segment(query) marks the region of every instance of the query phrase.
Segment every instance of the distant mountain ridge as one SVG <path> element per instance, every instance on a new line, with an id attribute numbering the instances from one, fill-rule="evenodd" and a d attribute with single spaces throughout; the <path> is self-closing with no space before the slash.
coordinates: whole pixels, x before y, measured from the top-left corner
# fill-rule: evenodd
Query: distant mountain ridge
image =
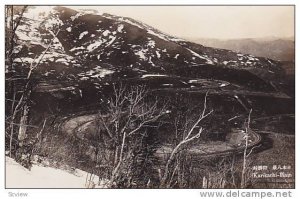
<path id="1" fill-rule="evenodd" d="M 293 38 L 278 38 L 264 38 L 234 39 L 222 40 L 218 39 L 202 38 L 189 38 L 189 40 L 208 46 L 212 47 L 217 48 L 227 49 L 242 53 L 249 54 L 262 57 L 267 57 L 271 59 L 282 61 L 294 61 L 295 57 L 295 43 Z"/>

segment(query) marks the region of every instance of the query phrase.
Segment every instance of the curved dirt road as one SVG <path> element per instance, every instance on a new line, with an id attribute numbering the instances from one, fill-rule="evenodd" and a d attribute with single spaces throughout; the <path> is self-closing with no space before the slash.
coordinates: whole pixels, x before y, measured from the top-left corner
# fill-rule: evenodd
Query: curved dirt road
<path id="1" fill-rule="evenodd" d="M 243 136 L 244 136 L 243 132 L 240 132 L 241 135 L 237 134 L 235 142 L 231 141 L 223 142 L 219 141 L 209 142 L 192 147 L 188 149 L 188 153 L 199 156 L 203 157 L 216 156 L 225 156 L 233 154 L 238 154 L 243 153 L 244 149 L 245 149 L 243 141 Z M 61 124 L 60 127 L 61 132 L 67 134 L 71 136 L 72 135 L 79 139 L 83 139 L 84 135 L 88 130 L 91 126 L 93 122 L 96 118 L 97 114 L 85 114 L 83 115 L 77 115 L 66 118 Z M 255 132 L 251 131 L 249 136 L 248 149 L 250 149 L 258 145 L 261 141 L 261 136 Z M 162 158 L 168 154 L 172 152 L 172 147 L 168 146 L 169 145 L 164 145 L 159 148 L 156 152 L 157 156 Z"/>

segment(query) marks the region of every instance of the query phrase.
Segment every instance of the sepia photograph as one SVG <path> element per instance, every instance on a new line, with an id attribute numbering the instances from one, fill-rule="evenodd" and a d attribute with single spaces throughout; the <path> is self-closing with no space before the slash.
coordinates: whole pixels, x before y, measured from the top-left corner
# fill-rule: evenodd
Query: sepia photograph
<path id="1" fill-rule="evenodd" d="M 5 136 L 4 145 L 5 189 L 204 189 L 295 189 L 295 5 L 19 5 L 4 5 L 5 59 Z"/>

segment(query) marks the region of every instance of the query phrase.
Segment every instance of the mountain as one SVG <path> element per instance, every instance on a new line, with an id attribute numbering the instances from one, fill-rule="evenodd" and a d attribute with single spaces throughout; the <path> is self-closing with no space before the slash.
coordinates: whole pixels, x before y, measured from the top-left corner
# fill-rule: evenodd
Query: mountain
<path id="1" fill-rule="evenodd" d="M 222 40 L 218 39 L 200 38 L 190 38 L 190 40 L 208 46 L 216 48 L 228 49 L 234 51 L 253 55 L 263 57 L 267 57 L 271 59 L 282 61 L 295 61 L 295 43 L 293 38 L 272 38 L 250 39 L 236 39 Z"/>
<path id="2" fill-rule="evenodd" d="M 234 52 L 230 50 L 219 49 L 208 47 L 181 39 L 165 34 L 154 28 L 143 23 L 130 18 L 117 16 L 88 10 L 75 10 L 64 7 L 52 7 L 39 13 L 38 17 L 32 17 L 31 12 L 37 12 L 41 8 L 37 6 L 28 10 L 16 32 L 17 38 L 17 46 L 14 51 L 16 68 L 18 72 L 25 75 L 32 63 L 39 63 L 34 72 L 34 77 L 39 82 L 44 81 L 48 83 L 42 88 L 56 90 L 55 85 L 61 86 L 68 83 L 75 87 L 79 85 L 91 85 L 100 89 L 105 82 L 113 80 L 133 78 L 143 78 L 151 76 L 191 78 L 179 84 L 191 86 L 189 82 L 192 79 L 207 79 L 228 82 L 250 90 L 265 91 L 274 91 L 274 84 L 283 73 L 280 62 L 266 58 Z M 57 83 L 49 86 L 51 81 Z M 69 84 L 65 89 L 70 89 Z"/>

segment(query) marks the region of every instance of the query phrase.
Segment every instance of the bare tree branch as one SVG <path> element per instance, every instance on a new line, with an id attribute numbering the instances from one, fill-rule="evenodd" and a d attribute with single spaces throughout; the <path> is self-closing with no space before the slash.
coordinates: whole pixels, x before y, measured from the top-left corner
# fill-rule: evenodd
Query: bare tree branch
<path id="1" fill-rule="evenodd" d="M 11 154 L 12 149 L 12 145 L 13 135 L 15 130 L 14 129 L 13 122 L 15 121 L 17 114 L 17 113 L 22 106 L 23 103 L 27 103 L 25 102 L 29 96 L 31 91 L 30 90 L 29 88 L 30 80 L 31 75 L 34 69 L 37 68 L 41 61 L 44 56 L 49 49 L 53 42 L 56 37 L 54 37 L 53 38 L 48 46 L 43 52 L 40 57 L 37 63 L 34 65 L 37 55 L 35 57 L 31 63 L 30 66 L 29 71 L 27 75 L 27 82 L 24 87 L 24 91 L 21 96 L 17 104 L 13 109 L 11 120 L 12 122 L 11 121 L 10 131 L 11 129 L 10 136 L 9 149 L 10 153 L 10 157 L 12 156 L 12 152 Z M 60 29 L 59 29 L 56 34 L 57 37 L 58 32 L 59 34 Z M 22 127 L 23 123 L 19 126 Z"/>
<path id="2" fill-rule="evenodd" d="M 207 103 L 207 99 L 208 91 L 205 96 L 203 109 L 202 112 L 199 117 L 196 121 L 188 131 L 187 135 L 178 143 L 172 151 L 170 155 L 164 168 L 164 172 L 162 177 L 160 186 L 163 187 L 168 186 L 167 180 L 169 175 L 169 168 L 176 155 L 182 147 L 184 145 L 200 137 L 203 131 L 203 128 L 201 127 L 198 132 L 194 135 L 192 135 L 192 133 L 200 122 L 208 116 L 213 113 L 213 110 L 209 111 L 211 112 L 206 113 Z"/>

